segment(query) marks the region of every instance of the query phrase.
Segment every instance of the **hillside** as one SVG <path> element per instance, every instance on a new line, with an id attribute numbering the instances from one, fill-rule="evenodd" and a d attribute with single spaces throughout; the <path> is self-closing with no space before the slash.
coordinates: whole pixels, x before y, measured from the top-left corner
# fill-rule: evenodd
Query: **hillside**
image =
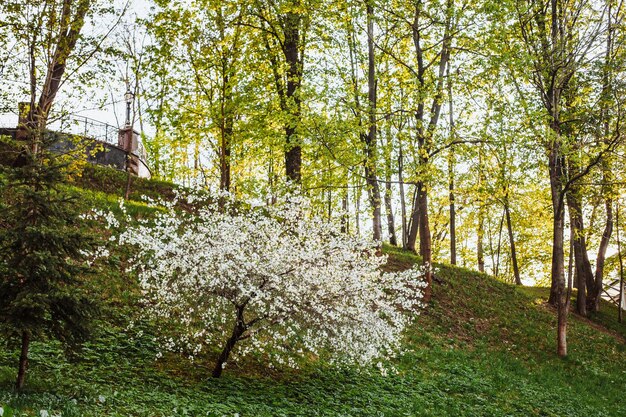
<path id="1" fill-rule="evenodd" d="M 546 290 L 536 288 L 517 288 L 471 270 L 438 264 L 432 303 L 407 334 L 404 354 L 384 364 L 396 369 L 384 377 L 377 370 L 333 369 L 313 365 L 308 369 L 290 372 L 271 371 L 261 361 L 249 360 L 226 371 L 220 380 L 209 379 L 210 363 L 190 362 L 183 358 L 168 356 L 157 361 L 150 324 L 141 322 L 132 330 L 127 330 L 134 308 L 135 290 L 122 273 L 123 259 L 114 255 L 109 262 L 110 272 L 95 278 L 106 304 L 93 341 L 85 345 L 82 353 L 67 359 L 56 343 L 37 342 L 33 344 L 27 392 L 19 397 L 12 393 L 17 351 L 0 348 L 0 405 L 8 416 L 295 416 L 626 416 L 626 402 L 622 401 L 626 385 L 626 325 L 614 323 L 615 308 L 605 303 L 595 322 L 570 316 L 569 357 L 563 360 L 555 356 L 555 313 L 545 304 Z M 86 203 L 109 207 L 115 206 L 123 179 L 107 179 L 108 188 L 98 192 L 98 181 L 109 173 L 99 170 L 78 180 L 75 189 Z M 414 255 L 387 246 L 389 269 L 406 269 L 418 260 Z M 171 192 L 172 186 L 164 183 L 135 183 L 135 194 Z M 131 206 L 139 215 L 144 209 L 140 202 Z"/>

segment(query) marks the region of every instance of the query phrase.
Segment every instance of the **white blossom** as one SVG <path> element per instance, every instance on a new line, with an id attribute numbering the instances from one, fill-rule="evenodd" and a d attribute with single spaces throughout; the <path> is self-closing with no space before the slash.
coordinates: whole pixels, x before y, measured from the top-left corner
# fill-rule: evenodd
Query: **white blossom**
<path id="1" fill-rule="evenodd" d="M 289 196 L 286 203 L 240 211 L 233 205 L 223 206 L 227 195 L 220 195 L 221 207 L 216 203 L 207 203 L 194 214 L 182 212 L 169 203 L 150 220 L 142 220 L 123 231 L 118 239 L 119 243 L 136 246 L 137 254 L 130 264 L 137 273 L 144 297 L 144 313 L 165 326 L 174 323 L 180 334 L 159 339 L 162 349 L 182 352 L 191 357 L 199 355 L 210 345 L 221 348 L 239 327 L 234 359 L 255 352 L 265 353 L 275 365 L 297 367 L 302 357 L 323 356 L 332 361 L 368 364 L 399 349 L 403 330 L 419 311 L 423 286 L 423 271 L 417 268 L 397 273 L 382 273 L 381 266 L 386 262 L 375 243 L 339 232 L 337 225 L 308 214 L 308 202 L 300 196 Z M 187 199 L 198 204 L 199 196 L 194 196 Z"/>

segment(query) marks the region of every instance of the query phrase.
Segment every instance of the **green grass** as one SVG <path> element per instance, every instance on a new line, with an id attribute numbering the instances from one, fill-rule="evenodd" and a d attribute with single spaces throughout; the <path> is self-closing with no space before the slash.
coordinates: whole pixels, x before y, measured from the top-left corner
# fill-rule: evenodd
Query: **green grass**
<path id="1" fill-rule="evenodd" d="M 616 308 L 603 303 L 601 313 L 591 319 L 604 327 L 601 332 L 587 320 L 570 315 L 569 358 L 561 359 L 555 355 L 555 312 L 545 304 L 546 289 L 515 287 L 467 269 L 438 264 L 432 304 L 407 333 L 404 354 L 385 362 L 385 366 L 396 369 L 384 377 L 376 369 L 334 368 L 315 363 L 301 371 L 272 371 L 260 360 L 250 360 L 227 368 L 220 380 L 210 379 L 211 357 L 194 363 L 173 355 L 157 360 L 151 325 L 142 322 L 133 330 L 127 330 L 130 319 L 136 316 L 135 300 L 137 293 L 131 278 L 122 273 L 123 260 L 113 257 L 96 283 L 107 302 L 93 340 L 86 344 L 79 355 L 68 360 L 55 342 L 36 341 L 33 345 L 26 392 L 18 397 L 12 391 L 18 352 L 15 348 L 0 348 L 0 404 L 5 410 L 4 416 L 39 416 L 41 410 L 64 416 L 481 416 L 626 416 L 626 403 L 623 399 L 626 375 L 625 325 L 615 322 Z M 383 250 L 390 255 L 388 269 L 405 269 L 419 259 L 410 253 L 386 245 Z M 118 196 L 96 192 L 83 192 L 87 203 L 105 207 L 115 207 Z M 148 215 L 150 210 L 140 203 L 133 203 L 137 215 Z"/>

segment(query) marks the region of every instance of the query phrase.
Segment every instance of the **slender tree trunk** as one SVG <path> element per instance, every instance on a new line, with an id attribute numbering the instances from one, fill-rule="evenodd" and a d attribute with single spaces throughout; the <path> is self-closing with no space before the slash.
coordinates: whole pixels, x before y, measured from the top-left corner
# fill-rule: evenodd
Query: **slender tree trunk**
<path id="1" fill-rule="evenodd" d="M 563 281 L 559 286 L 559 292 L 560 296 L 557 308 L 557 354 L 561 357 L 567 356 L 567 320 L 569 311 L 572 288 L 572 268 L 574 247 L 574 234 L 572 229 L 570 227 L 570 244 L 567 279 L 567 288 L 565 292 L 564 283 Z"/>
<path id="2" fill-rule="evenodd" d="M 504 223 L 505 213 L 503 212 L 499 223 L 498 234 L 498 239 L 496 257 L 495 270 L 495 274 L 493 274 L 497 277 L 499 276 L 500 260 L 501 256 L 502 234 L 503 225 Z"/>
<path id="3" fill-rule="evenodd" d="M 550 151 L 549 158 L 550 185 L 553 210 L 553 237 L 551 271 L 551 287 L 550 296 L 548 302 L 555 307 L 559 304 L 559 285 L 564 288 L 564 248 L 563 244 L 564 240 L 564 212 L 562 191 L 565 169 L 563 156 L 561 155 L 560 144 L 555 140 Z M 558 128 L 553 127 L 553 131 L 558 132 Z M 561 291 L 560 296 L 564 293 Z"/>
<path id="4" fill-rule="evenodd" d="M 511 260 L 513 268 L 514 276 L 516 285 L 522 285 L 518 264 L 514 237 L 511 218 L 510 210 L 508 198 L 508 193 L 507 193 L 504 206 L 507 226 L 511 252 Z"/>
<path id="5" fill-rule="evenodd" d="M 429 225 L 428 208 L 428 196 L 426 187 L 423 182 L 419 181 L 418 184 L 418 191 L 419 221 L 420 249 L 420 254 L 423 264 L 427 266 L 425 276 L 426 287 L 424 289 L 424 300 L 426 303 L 430 301 L 432 290 L 432 246 L 430 229 Z"/>
<path id="6" fill-rule="evenodd" d="M 456 242 L 456 219 L 454 174 L 455 160 L 454 146 L 451 145 L 448 156 L 448 171 L 449 193 L 449 210 L 450 244 L 450 261 L 452 265 L 457 265 Z M 453 97 L 452 78 L 450 75 L 450 65 L 447 65 L 446 74 L 447 74 L 449 115 L 450 133 L 450 143 L 453 143 L 455 136 L 455 127 L 453 105 Z"/>
<path id="7" fill-rule="evenodd" d="M 18 392 L 22 390 L 24 386 L 26 373 L 28 366 L 28 357 L 30 342 L 30 334 L 27 330 L 22 332 L 21 352 L 19 360 L 18 373 L 16 383 L 16 389 Z"/>
<path id="8" fill-rule="evenodd" d="M 593 288 L 588 289 L 589 294 L 588 301 L 588 309 L 591 311 L 598 311 L 600 299 L 603 289 L 603 280 L 605 259 L 607 250 L 613 230 L 613 201 L 611 195 L 614 191 L 614 187 L 612 184 L 614 176 L 611 168 L 611 164 L 609 158 L 602 158 L 603 193 L 605 201 L 606 222 L 598 250 L 595 274 L 595 283 Z M 613 80 L 612 68 L 614 36 L 614 26 L 612 20 L 613 5 L 612 2 L 607 2 L 607 33 L 603 72 L 601 110 L 603 121 L 604 141 L 608 146 L 610 142 L 610 116 L 608 106 L 609 106 Z"/>
<path id="9" fill-rule="evenodd" d="M 368 131 L 367 135 L 363 137 L 366 149 L 365 174 L 368 187 L 368 192 L 372 213 L 373 239 L 379 242 L 382 238 L 381 201 L 380 187 L 377 176 L 377 124 L 376 119 L 377 97 L 377 86 L 375 62 L 374 47 L 374 33 L 373 10 L 372 2 L 368 1 L 366 6 L 367 20 L 368 60 Z"/>
<path id="10" fill-rule="evenodd" d="M 606 254 L 613 230 L 613 201 L 611 197 L 605 197 L 605 203 L 606 223 L 600 243 L 597 256 L 595 275 L 595 284 L 593 288 L 588 288 L 588 309 L 591 311 L 598 311 L 600 299 L 603 287 L 603 279 Z"/>
<path id="11" fill-rule="evenodd" d="M 402 246 L 404 249 L 408 249 L 407 242 L 408 244 L 408 234 L 406 206 L 405 191 L 404 187 L 403 166 L 403 153 L 401 139 L 399 142 L 398 169 L 399 187 L 400 193 L 400 197 L 402 224 Z"/>
<path id="12" fill-rule="evenodd" d="M 582 315 L 587 316 L 587 307 L 589 304 L 587 299 L 586 288 L 592 288 L 595 284 L 593 273 L 587 252 L 587 247 L 584 235 L 584 228 L 581 199 L 580 190 L 575 186 L 572 187 L 567 194 L 567 199 L 570 212 L 570 226 L 573 230 L 573 244 L 575 260 L 575 272 L 577 290 L 577 312 Z M 593 302 L 595 306 L 595 299 Z"/>
<path id="13" fill-rule="evenodd" d="M 300 88 L 303 74 L 302 39 L 300 30 L 302 19 L 298 11 L 289 11 L 283 15 L 282 23 L 284 36 L 282 44 L 284 54 L 287 66 L 287 77 L 286 100 L 284 100 L 284 104 L 289 115 L 289 119 L 285 126 L 286 143 L 285 154 L 285 159 L 286 175 L 287 179 L 297 184 L 301 183 L 302 150 L 297 134 L 297 125 L 301 115 L 301 105 Z M 299 2 L 294 2 L 299 6 Z"/>
<path id="14" fill-rule="evenodd" d="M 219 378 L 228 359 L 232 350 L 243 334 L 246 328 L 246 326 L 243 317 L 244 306 L 237 306 L 237 317 L 232 333 L 221 352 L 215 364 L 212 374 L 212 378 Z"/>
<path id="15" fill-rule="evenodd" d="M 348 206 L 349 202 L 349 198 L 348 181 L 346 181 L 346 187 L 344 193 L 342 197 L 342 204 L 341 227 L 341 233 L 349 233 L 349 208 Z"/>
<path id="16" fill-rule="evenodd" d="M 480 272 L 484 272 L 484 265 L 485 267 L 484 258 L 483 240 L 484 236 L 484 212 L 481 204 L 481 206 L 478 211 L 478 216 L 477 239 L 477 257 L 478 269 Z"/>
<path id="17" fill-rule="evenodd" d="M 412 208 L 413 207 L 408 227 L 407 248 L 408 249 L 416 253 L 417 253 L 416 246 L 420 222 L 420 209 L 418 201 L 418 195 L 419 185 L 416 185 L 414 192 Z"/>
<path id="18" fill-rule="evenodd" d="M 387 178 L 386 184 L 385 197 L 385 205 L 387 213 L 387 221 L 389 238 L 390 244 L 394 246 L 398 246 L 397 238 L 395 228 L 395 224 L 393 212 L 392 201 L 392 190 L 391 185 L 390 178 Z"/>
<path id="19" fill-rule="evenodd" d="M 230 191 L 231 181 L 231 153 L 234 123 L 232 96 L 232 89 L 228 75 L 224 75 L 222 88 L 221 115 L 221 124 L 220 128 L 221 134 L 219 151 L 220 163 L 220 190 L 226 191 Z"/>
<path id="20" fill-rule="evenodd" d="M 454 173 L 454 155 L 451 147 L 449 159 L 448 160 L 449 191 L 449 207 L 450 241 L 450 261 L 452 265 L 457 265 L 456 236 L 456 217 Z"/>
<path id="21" fill-rule="evenodd" d="M 386 143 L 388 150 L 385 163 L 386 176 L 384 202 L 387 215 L 387 223 L 389 239 L 390 244 L 394 246 L 398 246 L 398 244 L 395 227 L 395 222 L 392 203 L 392 186 L 391 182 L 392 176 L 392 144 L 390 127 L 387 131 L 387 143 Z"/>
<path id="22" fill-rule="evenodd" d="M 618 320 L 621 324 L 622 321 L 623 311 L 624 285 L 624 278 L 623 263 L 621 247 L 620 232 L 620 225 L 619 220 L 620 208 L 619 201 L 616 206 L 616 234 L 618 254 L 619 268 L 619 276 L 620 274 L 619 282 L 620 288 L 618 306 Z"/>

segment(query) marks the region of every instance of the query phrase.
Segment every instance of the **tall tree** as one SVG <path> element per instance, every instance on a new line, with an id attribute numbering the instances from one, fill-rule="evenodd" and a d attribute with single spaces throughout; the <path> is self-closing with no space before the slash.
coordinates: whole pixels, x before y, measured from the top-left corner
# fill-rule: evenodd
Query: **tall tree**
<path id="1" fill-rule="evenodd" d="M 284 153 L 286 178 L 291 181 L 299 184 L 302 179 L 302 139 L 298 128 L 300 124 L 302 109 L 302 86 L 307 38 L 311 22 L 312 5 L 303 3 L 301 0 L 256 1 L 253 8 L 253 14 L 258 18 L 258 24 L 262 31 L 263 41 L 271 67 L 274 79 L 274 84 L 282 113 L 282 122 L 285 135 Z"/>
<path id="2" fill-rule="evenodd" d="M 67 180 L 66 165 L 49 151 L 50 140 L 42 135 L 40 141 L 41 147 L 36 153 L 23 144 L 15 145 L 25 148 L 21 155 L 23 162 L 18 168 L 3 168 L 0 184 L 0 296 L 0 328 L 9 341 L 19 340 L 20 352 L 16 388 L 19 392 L 24 387 L 29 358 L 30 341 L 46 336 L 54 337 L 70 348 L 88 335 L 89 323 L 94 311 L 93 296 L 89 294 L 83 276 L 87 271 L 85 262 L 86 254 L 94 247 L 95 239 L 82 229 L 77 200 L 61 191 Z"/>

